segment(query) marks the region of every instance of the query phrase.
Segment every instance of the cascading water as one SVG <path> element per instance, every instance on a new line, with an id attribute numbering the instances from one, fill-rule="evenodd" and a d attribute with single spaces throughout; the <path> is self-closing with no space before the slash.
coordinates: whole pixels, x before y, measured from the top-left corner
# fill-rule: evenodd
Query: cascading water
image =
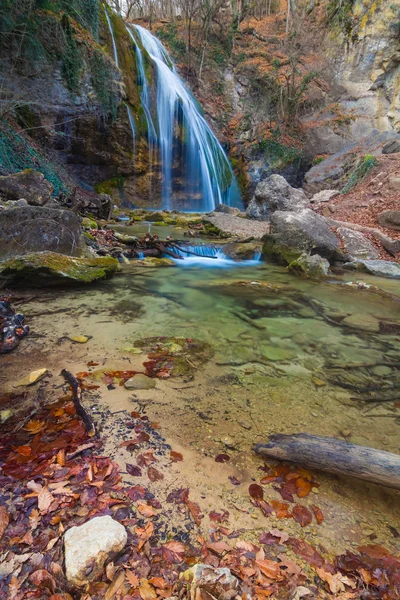
<path id="1" fill-rule="evenodd" d="M 112 41 L 114 58 L 115 63 L 117 67 L 118 68 L 119 68 L 119 64 L 117 48 L 114 34 L 110 18 L 105 5 L 103 5 L 103 7 L 105 15 L 108 25 Z"/>
<path id="2" fill-rule="evenodd" d="M 175 259 L 176 264 L 183 267 L 197 266 L 195 267 L 205 267 L 224 268 L 246 266 L 254 266 L 260 263 L 261 257 L 261 252 L 256 252 L 253 259 L 245 260 L 237 262 L 227 256 L 223 251 L 223 249 L 213 246 L 202 244 L 197 245 L 181 245 L 178 249 L 175 245 L 172 251 L 185 259 L 183 260 Z"/>
<path id="3" fill-rule="evenodd" d="M 133 25 L 140 43 L 136 43 L 136 51 L 139 85 L 141 85 L 141 100 L 147 123 L 149 143 L 150 164 L 153 160 L 153 146 L 158 147 L 162 171 L 162 204 L 165 209 L 182 208 L 204 211 L 210 211 L 223 202 L 232 205 L 240 205 L 240 195 L 232 169 L 223 149 L 202 115 L 195 100 L 179 77 L 167 52 L 159 40 L 143 27 Z M 156 93 L 156 106 L 152 106 L 149 80 L 145 69 L 141 45 L 155 68 L 157 78 Z M 174 168 L 177 163 L 182 177 L 174 178 Z M 153 121 L 152 113 L 157 115 L 157 131 Z M 183 196 L 183 201 L 175 203 L 176 197 Z M 131 38 L 135 41 L 132 32 L 129 28 Z"/>

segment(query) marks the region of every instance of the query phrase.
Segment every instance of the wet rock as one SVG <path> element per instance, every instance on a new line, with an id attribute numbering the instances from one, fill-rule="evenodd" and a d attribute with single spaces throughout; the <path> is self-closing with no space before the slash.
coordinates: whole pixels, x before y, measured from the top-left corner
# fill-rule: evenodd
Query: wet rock
<path id="1" fill-rule="evenodd" d="M 346 325 L 352 328 L 364 331 L 376 333 L 380 331 L 380 323 L 376 318 L 371 315 L 365 314 L 353 314 L 346 317 L 342 322 L 343 325 Z"/>
<path id="2" fill-rule="evenodd" d="M 379 224 L 383 227 L 394 230 L 400 230 L 400 210 L 385 210 L 379 214 L 377 219 Z M 400 190 L 400 183 L 399 187 Z M 400 182 L 400 178 L 399 181 Z"/>
<path id="3" fill-rule="evenodd" d="M 176 264 L 173 259 L 168 258 L 146 257 L 144 259 L 137 263 L 137 266 L 148 267 L 167 267 L 176 266 Z"/>
<path id="4" fill-rule="evenodd" d="M 325 218 L 307 208 L 297 212 L 275 212 L 271 217 L 271 233 L 264 236 L 263 254 L 282 264 L 289 264 L 298 259 L 301 254 L 306 253 L 316 254 L 329 260 L 333 260 L 340 257 L 338 237 L 331 231 Z"/>
<path id="5" fill-rule="evenodd" d="M 26 199 L 29 204 L 35 206 L 43 206 L 49 201 L 54 190 L 53 185 L 46 179 L 42 173 L 28 169 L 17 173 L 0 177 L 0 193 L 5 199 L 12 200 Z"/>
<path id="6" fill-rule="evenodd" d="M 86 246 L 79 218 L 71 211 L 41 207 L 27 206 L 19 208 L 8 209 L 0 212 L 0 254 L 2 258 L 47 250 L 73 256 L 82 256 L 86 251 Z"/>
<path id="7" fill-rule="evenodd" d="M 347 254 L 352 258 L 371 259 L 375 259 L 379 258 L 379 253 L 373 245 L 368 239 L 368 238 L 361 233 L 341 226 L 337 231 L 338 234 L 342 239 L 345 252 Z"/>
<path id="8" fill-rule="evenodd" d="M 234 260 L 251 260 L 261 253 L 262 249 L 262 244 L 259 242 L 237 243 L 233 242 L 223 247 L 223 253 L 230 258 Z"/>
<path id="9" fill-rule="evenodd" d="M 228 568 L 214 568 L 208 565 L 199 563 L 195 565 L 180 575 L 180 580 L 184 583 L 190 585 L 190 598 L 202 598 L 204 592 L 204 597 L 220 599 L 227 599 L 235 597 L 238 586 L 238 579 L 232 574 Z"/>
<path id="10" fill-rule="evenodd" d="M 327 276 L 329 271 L 329 262 L 317 254 L 311 256 L 306 253 L 302 253 L 299 258 L 292 262 L 288 267 L 290 271 L 294 273 L 307 275 L 308 277 L 315 278 L 319 278 Z"/>
<path id="11" fill-rule="evenodd" d="M 352 269 L 369 272 L 370 273 L 377 276 L 394 279 L 400 279 L 400 264 L 398 263 L 382 260 L 365 260 L 357 259 L 357 260 L 343 264 L 343 268 Z"/>
<path id="12" fill-rule="evenodd" d="M 64 282 L 79 283 L 90 283 L 113 275 L 119 268 L 118 261 L 112 257 L 90 258 L 77 258 L 51 252 L 38 252 L 3 260 L 0 264 L 0 278 L 15 281 L 27 281 L 40 285 L 52 285 Z"/>
<path id="13" fill-rule="evenodd" d="M 164 337 L 152 337 L 134 341 L 134 346 L 153 356 L 152 360 L 153 364 L 152 370 L 155 376 L 160 373 L 169 376 L 181 376 L 190 375 L 198 371 L 199 367 L 213 357 L 214 351 L 211 345 L 205 342 L 191 338 L 186 338 L 176 337 L 172 338 Z M 147 368 L 151 368 L 149 364 Z"/>
<path id="14" fill-rule="evenodd" d="M 275 346 L 263 346 L 261 349 L 261 353 L 263 357 L 270 361 L 281 361 L 290 359 L 295 357 L 296 353 L 292 350 Z"/>
<path id="15" fill-rule="evenodd" d="M 154 222 L 163 222 L 169 216 L 167 213 L 161 212 L 153 212 L 155 213 L 150 213 L 145 216 L 145 220 L 147 221 Z"/>
<path id="16" fill-rule="evenodd" d="M 69 582 L 78 587 L 84 587 L 88 581 L 100 579 L 105 563 L 113 559 L 125 546 L 127 542 L 127 533 L 124 527 L 109 516 L 103 516 L 94 518 L 79 527 L 73 527 L 66 531 L 64 535 L 65 566 L 66 576 Z"/>
<path id="17" fill-rule="evenodd" d="M 235 216 L 239 214 L 240 213 L 240 209 L 235 207 L 231 207 L 227 205 L 221 203 L 215 208 L 215 212 L 219 212 Z"/>
<path id="18" fill-rule="evenodd" d="M 145 375 L 139 373 L 124 383 L 124 387 L 129 390 L 147 390 L 152 389 L 156 387 L 156 381 Z"/>
<path id="19" fill-rule="evenodd" d="M 294 189 L 282 176 L 274 174 L 269 177 L 257 185 L 254 196 L 250 202 L 246 211 L 247 215 L 250 219 L 263 220 L 269 220 L 271 213 L 278 211 L 293 211 L 302 209 L 308 205 L 308 199 L 302 189 Z"/>
<path id="20" fill-rule="evenodd" d="M 335 190 L 323 190 L 319 192 L 313 195 L 313 196 L 310 200 L 311 203 L 313 203 L 317 204 L 323 202 L 328 202 L 333 198 L 339 194 L 339 191 Z"/>

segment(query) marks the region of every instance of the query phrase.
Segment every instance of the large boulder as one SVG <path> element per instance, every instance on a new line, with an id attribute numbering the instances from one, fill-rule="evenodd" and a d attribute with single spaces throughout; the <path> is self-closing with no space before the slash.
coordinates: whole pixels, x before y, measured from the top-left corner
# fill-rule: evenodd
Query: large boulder
<path id="1" fill-rule="evenodd" d="M 0 279 L 15 281 L 22 281 L 40 285 L 53 285 L 63 283 L 90 283 L 113 275 L 120 268 L 117 260 L 109 256 L 97 258 L 78 258 L 50 252 L 38 252 L 7 259 L 0 262 Z"/>
<path id="2" fill-rule="evenodd" d="M 67 580 L 76 587 L 84 587 L 87 583 L 101 578 L 105 563 L 113 559 L 125 546 L 127 542 L 127 532 L 123 526 L 109 516 L 101 516 L 92 519 L 80 526 L 71 527 L 64 533 L 65 568 Z"/>
<path id="3" fill-rule="evenodd" d="M 394 279 L 400 279 L 400 264 L 394 262 L 382 260 L 362 260 L 358 259 L 344 264 L 345 268 L 358 270 L 370 273 L 377 276 Z"/>
<path id="4" fill-rule="evenodd" d="M 303 190 L 294 188 L 281 176 L 276 174 L 269 177 L 257 185 L 254 196 L 248 206 L 246 212 L 248 217 L 252 219 L 263 220 L 269 220 L 271 213 L 278 211 L 291 211 L 300 210 L 308 205 L 308 199 Z"/>
<path id="5" fill-rule="evenodd" d="M 400 230 L 400 210 L 385 210 L 380 213 L 377 218 L 379 225 L 386 228 L 394 230 Z M 398 182 L 400 183 L 400 178 Z M 400 184 L 399 188 L 400 191 Z"/>
<path id="6" fill-rule="evenodd" d="M 7 200 L 18 200 L 22 198 L 27 200 L 28 204 L 35 206 L 43 206 L 49 201 L 54 190 L 53 185 L 46 179 L 42 173 L 28 169 L 17 173 L 0 177 L 0 195 Z"/>
<path id="7" fill-rule="evenodd" d="M 263 255 L 271 258 L 279 263 L 288 265 L 299 258 L 304 252 L 308 254 L 316 254 L 329 260 L 338 260 L 342 258 L 339 248 L 339 241 L 337 236 L 330 230 L 326 219 L 308 208 L 297 212 L 289 212 L 277 211 L 271 217 L 271 233 L 264 236 Z"/>
<path id="8" fill-rule="evenodd" d="M 379 259 L 379 253 L 372 243 L 368 239 L 368 238 L 361 233 L 344 227 L 341 227 L 336 230 L 342 240 L 345 253 L 352 259 L 354 258 L 367 259 Z"/>
<path id="9" fill-rule="evenodd" d="M 24 206 L 16 208 L 0 210 L 0 258 L 40 251 L 52 251 L 73 256 L 79 256 L 85 253 L 86 246 L 79 218 L 72 211 L 55 209 L 45 207 Z"/>

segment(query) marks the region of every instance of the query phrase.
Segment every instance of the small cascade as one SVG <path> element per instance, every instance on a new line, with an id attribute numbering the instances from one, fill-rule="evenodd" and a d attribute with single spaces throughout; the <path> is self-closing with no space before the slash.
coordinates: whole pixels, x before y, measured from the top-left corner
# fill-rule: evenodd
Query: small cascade
<path id="1" fill-rule="evenodd" d="M 108 25 L 110 33 L 112 40 L 113 50 L 114 56 L 114 60 L 117 67 L 118 69 L 119 67 L 118 54 L 113 30 L 111 21 L 107 11 L 106 7 L 103 3 L 103 7 L 105 15 Z"/>
<path id="2" fill-rule="evenodd" d="M 143 260 L 145 257 L 144 252 L 138 252 L 138 258 L 139 260 Z"/>
<path id="3" fill-rule="evenodd" d="M 230 163 L 220 144 L 202 115 L 196 101 L 178 75 L 170 57 L 160 41 L 147 30 L 135 24 L 130 32 L 131 38 L 135 41 L 134 32 L 139 39 L 135 42 L 138 73 L 138 83 L 141 87 L 140 96 L 148 127 L 149 152 L 153 161 L 153 147 L 157 146 L 162 170 L 162 200 L 163 208 L 170 210 L 174 208 L 174 196 L 192 200 L 190 208 L 202 211 L 211 211 L 222 202 L 233 205 L 240 204 L 240 196 Z M 157 75 L 155 103 L 152 107 L 150 84 L 145 68 L 143 52 L 141 46 L 151 61 Z M 177 162 L 184 177 L 174 177 L 174 166 Z M 156 115 L 157 128 L 151 115 Z"/>
<path id="4" fill-rule="evenodd" d="M 132 134 L 133 146 L 133 150 L 135 154 L 136 142 L 136 130 L 135 121 L 131 110 L 128 104 L 126 104 L 127 112 Z"/>
<path id="5" fill-rule="evenodd" d="M 173 251 L 184 258 L 184 260 L 176 259 L 176 263 L 180 266 L 189 266 L 212 267 L 220 268 L 223 267 L 227 268 L 231 267 L 252 266 L 260 264 L 261 258 L 261 251 L 254 254 L 254 259 L 239 261 L 235 261 L 223 253 L 223 248 L 203 244 L 195 245 L 183 245 L 182 243 L 178 249 L 175 245 Z"/>

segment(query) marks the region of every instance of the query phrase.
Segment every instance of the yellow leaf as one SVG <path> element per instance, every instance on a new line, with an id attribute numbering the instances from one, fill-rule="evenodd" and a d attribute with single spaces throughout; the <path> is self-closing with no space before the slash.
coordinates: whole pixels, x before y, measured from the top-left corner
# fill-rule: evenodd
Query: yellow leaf
<path id="1" fill-rule="evenodd" d="M 44 423 L 38 420 L 31 419 L 26 425 L 23 429 L 34 435 L 38 433 L 43 429 Z"/>
<path id="2" fill-rule="evenodd" d="M 142 599 L 143 600 L 156 600 L 157 596 L 157 595 L 154 589 L 149 583 L 147 579 L 142 578 L 140 581 L 139 590 L 140 595 Z"/>
<path id="3" fill-rule="evenodd" d="M 17 385 L 20 386 L 28 386 L 32 385 L 44 377 L 48 372 L 47 368 L 43 368 L 35 371 L 32 371 L 29 375 L 20 381 Z"/>
<path id="4" fill-rule="evenodd" d="M 89 339 L 87 336 L 82 335 L 78 335 L 76 336 L 69 336 L 69 339 L 74 342 L 77 343 L 83 343 L 81 344 L 87 343 Z"/>

